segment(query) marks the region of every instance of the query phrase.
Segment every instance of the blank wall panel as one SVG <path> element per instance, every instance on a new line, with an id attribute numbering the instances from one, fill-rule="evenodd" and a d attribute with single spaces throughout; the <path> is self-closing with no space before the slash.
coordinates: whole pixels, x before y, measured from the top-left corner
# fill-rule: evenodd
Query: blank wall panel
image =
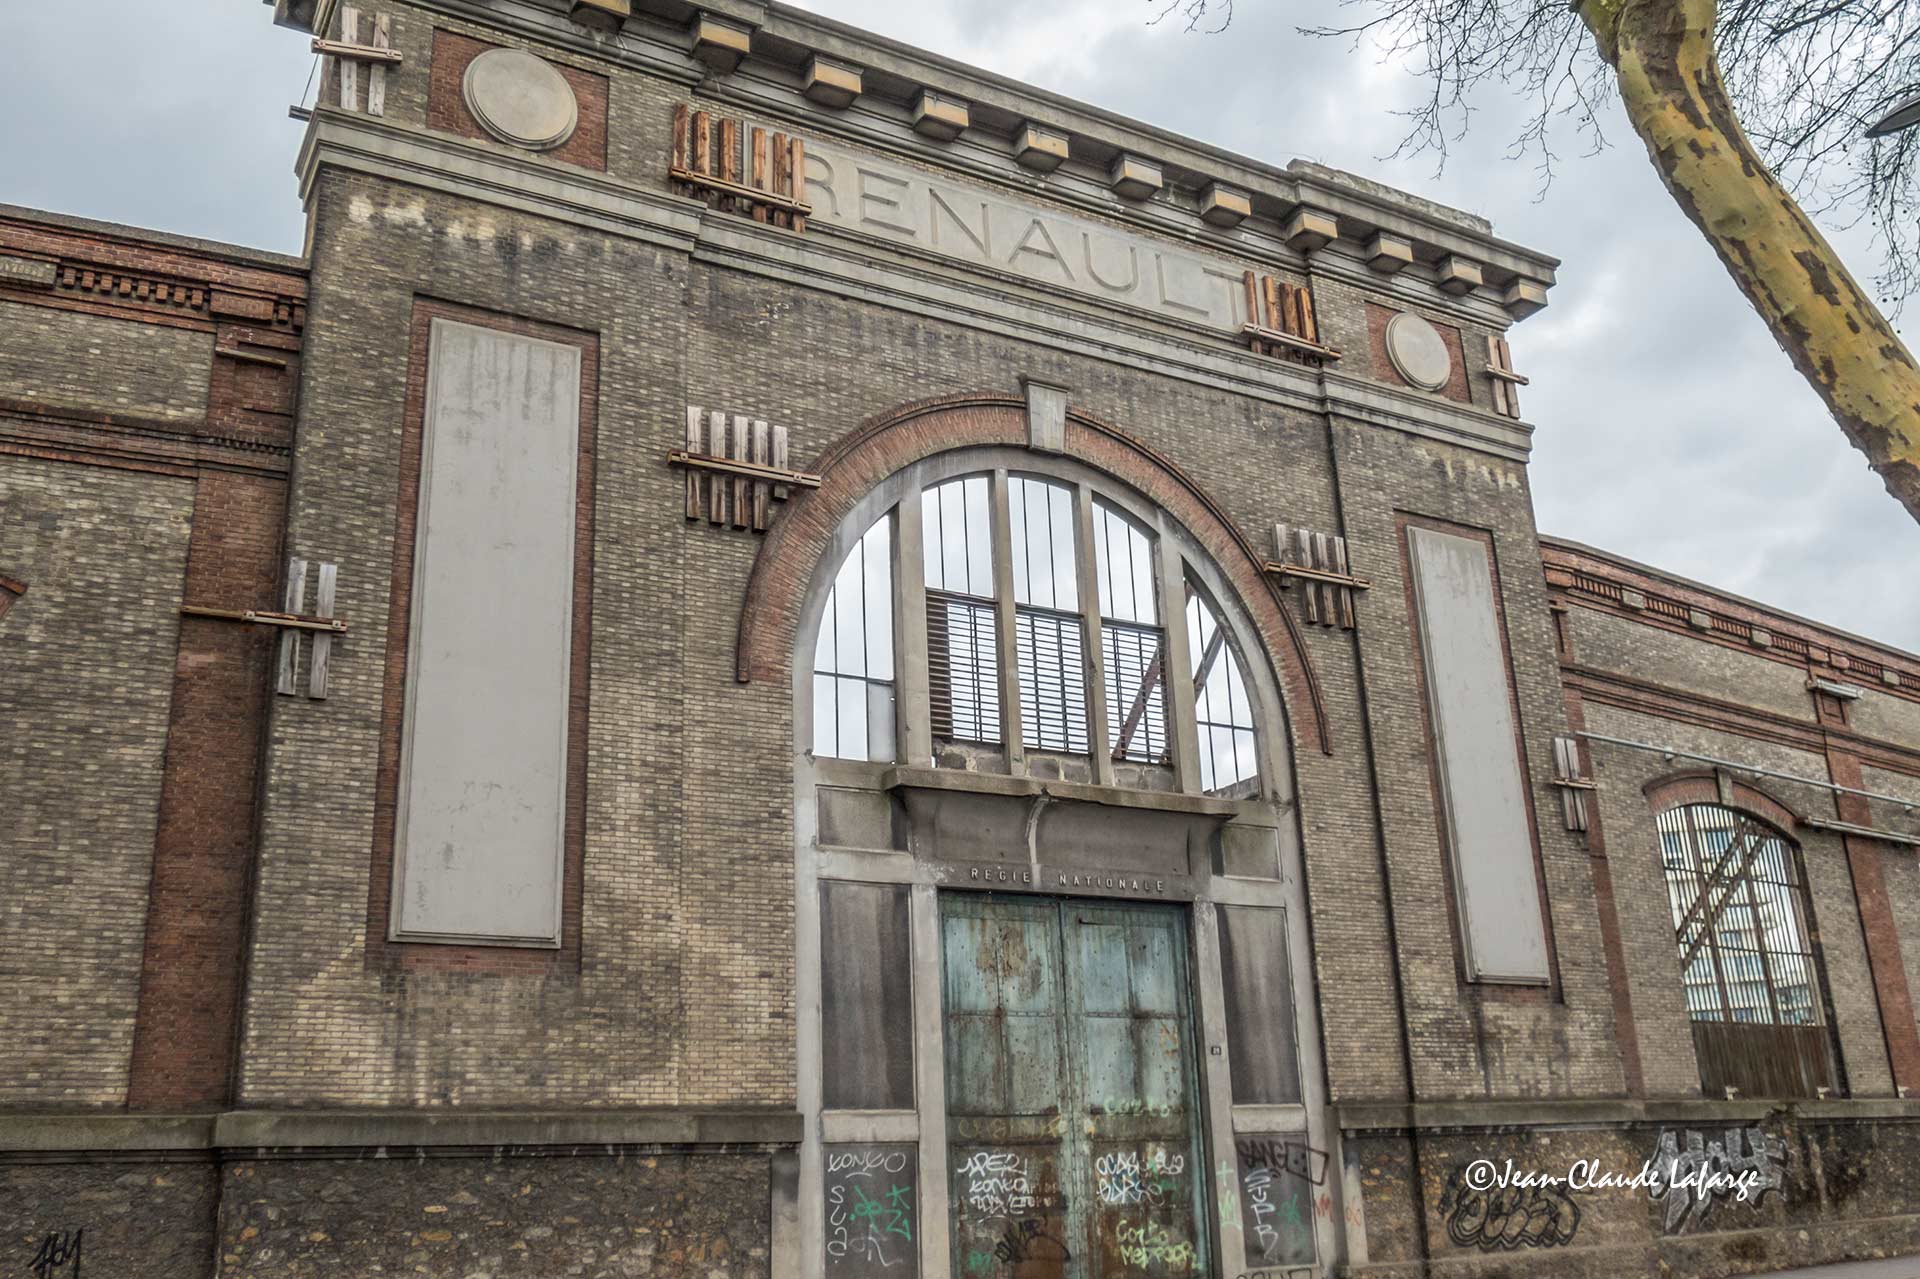
<path id="1" fill-rule="evenodd" d="M 1548 978 L 1547 952 L 1529 818 L 1487 545 L 1477 539 L 1415 527 L 1408 530 L 1429 705 L 1431 711 L 1469 978 L 1478 980 L 1540 982 Z"/>
<path id="2" fill-rule="evenodd" d="M 832 881 L 821 884 L 823 1067 L 823 1101 L 828 1109 L 911 1109 L 914 1103 L 910 940 L 908 918 L 908 889 L 903 885 L 874 885 Z"/>
<path id="3" fill-rule="evenodd" d="M 1224 996 L 1229 1037 L 1231 1094 L 1235 1104 L 1289 1104 L 1301 1101 L 1286 915 L 1280 908 L 1217 906 Z"/>
<path id="4" fill-rule="evenodd" d="M 557 946 L 560 940 L 581 366 L 579 349 L 436 318 L 432 328 L 419 495 L 396 842 L 395 938 Z"/>

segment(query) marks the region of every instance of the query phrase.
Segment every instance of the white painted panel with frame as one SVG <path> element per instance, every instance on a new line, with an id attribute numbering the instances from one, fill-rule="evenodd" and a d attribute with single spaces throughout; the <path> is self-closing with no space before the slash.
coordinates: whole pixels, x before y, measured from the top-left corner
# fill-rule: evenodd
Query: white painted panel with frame
<path id="1" fill-rule="evenodd" d="M 1548 960 L 1530 820 L 1518 754 L 1507 667 L 1487 546 L 1478 539 L 1414 526 L 1407 533 L 1419 614 L 1419 629 L 1469 980 L 1538 983 L 1548 980 Z"/>
<path id="2" fill-rule="evenodd" d="M 581 365 L 579 348 L 436 318 L 432 324 L 422 446 L 396 838 L 392 937 L 396 940 L 466 942 L 545 947 L 559 946 L 564 860 Z"/>

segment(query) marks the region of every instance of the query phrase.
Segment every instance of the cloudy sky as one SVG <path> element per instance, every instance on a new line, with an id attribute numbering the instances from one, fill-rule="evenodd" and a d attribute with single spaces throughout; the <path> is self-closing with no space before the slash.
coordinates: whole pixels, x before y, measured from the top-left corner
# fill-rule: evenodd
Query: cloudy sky
<path id="1" fill-rule="evenodd" d="M 1358 172 L 1490 218 L 1497 233 L 1565 260 L 1549 306 L 1512 335 L 1516 366 L 1534 380 L 1522 403 L 1537 432 L 1532 474 L 1542 531 L 1591 543 L 1881 640 L 1920 650 L 1920 532 L 1851 449 L 1667 195 L 1616 109 L 1606 122 L 1613 148 L 1588 157 L 1570 136 L 1560 176 L 1542 196 L 1532 167 L 1506 158 L 1519 108 L 1497 91 L 1479 100 L 1471 131 L 1438 177 L 1431 158 L 1385 159 L 1399 133 L 1391 108 L 1417 95 L 1421 83 L 1363 50 L 1295 35 L 1295 25 L 1327 18 L 1326 0 L 1240 0 L 1228 35 L 1187 34 L 1175 21 L 1150 27 L 1150 0 L 812 0 L 811 8 L 860 26 L 1278 164 L 1298 155 Z M 62 0 L 61 4 L 9 4 L 0 30 L 0 198 L 8 202 L 298 253 L 302 221 L 291 169 L 300 134 L 285 107 L 302 97 L 313 62 L 296 34 L 271 26 L 268 8 L 245 0 L 168 0 L 162 22 L 151 0 Z M 1845 236 L 1838 242 L 1859 276 L 1873 274 L 1869 246 Z"/>

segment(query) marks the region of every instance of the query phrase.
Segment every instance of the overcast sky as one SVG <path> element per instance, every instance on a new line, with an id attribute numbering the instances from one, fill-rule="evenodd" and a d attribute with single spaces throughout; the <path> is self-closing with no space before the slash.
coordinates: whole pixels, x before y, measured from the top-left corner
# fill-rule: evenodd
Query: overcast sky
<path id="1" fill-rule="evenodd" d="M 1920 650 L 1920 531 L 1866 469 L 1667 195 L 1616 108 L 1607 123 L 1613 149 L 1587 157 L 1569 136 L 1561 175 L 1542 197 L 1531 168 L 1505 159 L 1519 108 L 1496 91 L 1480 101 L 1471 132 L 1438 178 L 1430 158 L 1383 160 L 1399 134 L 1391 106 L 1412 100 L 1421 83 L 1363 51 L 1294 34 L 1295 24 L 1325 17 L 1324 0 L 1240 0 L 1228 35 L 1187 34 L 1174 22 L 1149 27 L 1147 0 L 814 0 L 810 7 L 850 23 L 1280 165 L 1297 155 L 1357 172 L 1490 218 L 1497 234 L 1564 259 L 1549 307 L 1512 333 L 1515 366 L 1534 381 L 1522 404 L 1536 430 L 1532 477 L 1541 531 L 1590 543 L 1886 642 Z M 0 3 L 0 201 L 298 253 L 303 223 L 291 170 L 301 131 L 285 108 L 302 97 L 312 65 L 303 37 L 271 25 L 269 8 L 242 0 L 76 0 Z M 1840 239 L 1857 277 L 1874 273 L 1866 243 Z"/>

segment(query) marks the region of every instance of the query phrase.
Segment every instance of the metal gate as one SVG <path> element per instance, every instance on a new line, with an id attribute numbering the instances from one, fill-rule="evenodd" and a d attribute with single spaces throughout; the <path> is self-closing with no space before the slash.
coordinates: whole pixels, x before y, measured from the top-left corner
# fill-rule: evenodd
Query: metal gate
<path id="1" fill-rule="evenodd" d="M 948 893 L 940 897 L 954 1279 L 1111 1279 L 1123 1275 L 1184 1275 L 1207 1270 L 1201 1123 L 1193 1047 L 1185 909 Z"/>

